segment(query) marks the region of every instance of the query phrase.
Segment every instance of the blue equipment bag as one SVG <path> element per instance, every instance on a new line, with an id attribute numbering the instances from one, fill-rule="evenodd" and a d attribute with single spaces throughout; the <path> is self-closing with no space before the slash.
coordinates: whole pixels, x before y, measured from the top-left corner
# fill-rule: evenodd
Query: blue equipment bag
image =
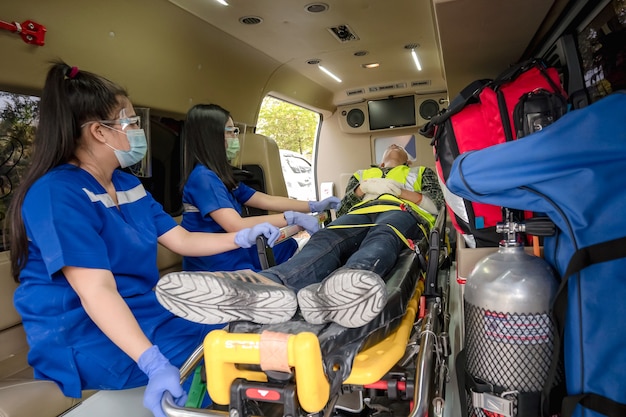
<path id="1" fill-rule="evenodd" d="M 450 191 L 466 199 L 523 210 L 545 213 L 557 225 L 557 234 L 544 239 L 544 257 L 561 276 L 560 288 L 552 307 L 557 330 L 555 352 L 562 351 L 567 393 L 561 405 L 562 417 L 577 417 L 626 416 L 626 107 L 626 91 L 619 91 L 583 109 L 571 111 L 554 123 L 520 141 L 509 142 L 461 155 L 454 162 L 447 184 Z M 551 387 L 547 385 L 544 395 L 544 406 Z M 553 366 L 555 375 L 558 360 L 553 360 Z"/>

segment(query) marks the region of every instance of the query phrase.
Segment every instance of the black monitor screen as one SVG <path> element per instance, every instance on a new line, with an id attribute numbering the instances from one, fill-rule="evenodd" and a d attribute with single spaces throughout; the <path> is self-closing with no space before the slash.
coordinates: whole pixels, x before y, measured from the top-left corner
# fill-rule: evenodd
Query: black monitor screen
<path id="1" fill-rule="evenodd" d="M 375 130 L 406 126 L 412 126 L 416 124 L 415 105 L 415 101 L 414 96 L 404 96 L 400 97 L 393 97 L 385 99 L 375 100 L 368 101 L 368 109 L 370 130 Z"/>

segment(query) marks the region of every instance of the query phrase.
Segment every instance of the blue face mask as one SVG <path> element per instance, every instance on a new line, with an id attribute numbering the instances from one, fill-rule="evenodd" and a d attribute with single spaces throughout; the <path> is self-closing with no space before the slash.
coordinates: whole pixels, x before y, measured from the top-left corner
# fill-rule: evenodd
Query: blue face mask
<path id="1" fill-rule="evenodd" d="M 131 148 L 127 151 L 117 149 L 107 143 L 106 145 L 113 149 L 114 153 L 122 169 L 134 165 L 143 159 L 147 151 L 147 142 L 144 130 L 142 129 L 130 129 L 126 131 L 122 131 L 108 127 L 111 129 L 126 134 L 128 140 Z"/>

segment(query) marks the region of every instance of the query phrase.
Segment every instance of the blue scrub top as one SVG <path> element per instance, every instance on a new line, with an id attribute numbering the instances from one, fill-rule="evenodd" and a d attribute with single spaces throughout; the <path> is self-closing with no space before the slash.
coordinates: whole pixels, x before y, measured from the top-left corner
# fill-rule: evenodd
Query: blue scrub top
<path id="1" fill-rule="evenodd" d="M 211 212 L 224 208 L 232 208 L 241 215 L 243 206 L 252 196 L 257 191 L 240 182 L 234 190 L 230 191 L 217 175 L 217 174 L 202 164 L 197 164 L 191 172 L 183 190 L 183 203 L 195 207 L 197 211 L 185 211 L 181 225 L 189 231 L 214 232 L 225 233 L 224 229 L 210 216 Z M 246 248 L 241 248 L 210 256 L 200 257 L 183 257 L 183 269 L 190 271 L 232 271 L 246 269 L 261 270 L 256 247 Z M 277 263 L 282 263 L 294 254 L 297 248 L 297 242 L 291 238 L 274 248 L 274 255 Z"/>
<path id="2" fill-rule="evenodd" d="M 56 380 L 66 396 L 79 397 L 83 388 L 125 388 L 130 369 L 136 368 L 135 362 L 108 339 L 91 320 L 82 306 L 78 296 L 66 280 L 61 270 L 65 266 L 106 269 L 113 273 L 118 290 L 130 308 L 147 337 L 156 345 L 159 337 L 156 333 L 160 326 L 176 318 L 159 304 L 152 290 L 159 278 L 156 260 L 157 252 L 157 237 L 175 227 L 176 223 L 147 192 L 136 177 L 116 170 L 112 178 L 117 194 L 119 210 L 104 189 L 91 174 L 73 165 L 66 164 L 55 168 L 35 182 L 26 195 L 22 210 L 22 214 L 28 238 L 28 259 L 20 274 L 20 284 L 14 295 L 15 308 L 21 314 L 30 349 L 28 358 L 37 378 Z M 94 367 L 120 376 L 119 386 L 94 386 L 89 375 L 92 369 L 80 369 L 79 363 L 92 363 Z"/>

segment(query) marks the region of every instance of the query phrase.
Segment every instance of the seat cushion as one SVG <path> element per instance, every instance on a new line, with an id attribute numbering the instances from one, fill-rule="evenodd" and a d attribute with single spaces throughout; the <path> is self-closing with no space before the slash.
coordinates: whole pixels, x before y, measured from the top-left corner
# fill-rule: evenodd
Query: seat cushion
<path id="1" fill-rule="evenodd" d="M 36 380 L 29 378 L 22 378 L 17 377 L 0 380 L 0 417 L 56 417 L 94 393 L 96 391 L 85 391 L 82 399 L 75 399 L 64 396 L 56 384 L 50 381 Z"/>

